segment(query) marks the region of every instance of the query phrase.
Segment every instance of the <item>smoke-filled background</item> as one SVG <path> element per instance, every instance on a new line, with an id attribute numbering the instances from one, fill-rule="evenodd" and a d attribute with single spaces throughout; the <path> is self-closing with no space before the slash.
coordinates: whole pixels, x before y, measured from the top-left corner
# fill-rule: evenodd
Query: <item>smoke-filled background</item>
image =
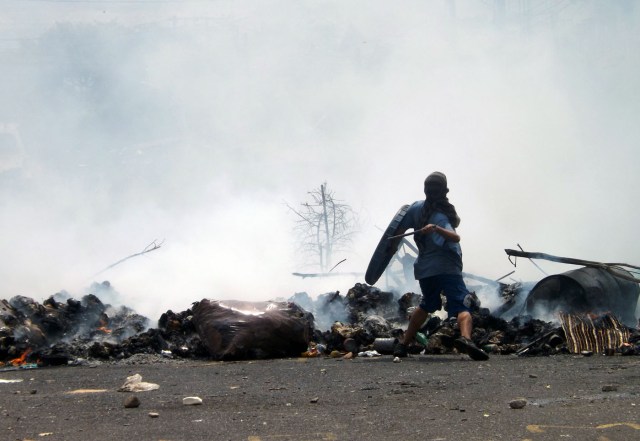
<path id="1" fill-rule="evenodd" d="M 183 310 L 202 298 L 262 300 L 305 291 L 312 295 L 351 288 L 362 276 L 301 279 L 290 273 L 317 271 L 296 251 L 295 216 L 289 208 L 307 200 L 307 193 L 326 181 L 337 197 L 360 213 L 360 229 L 350 249 L 333 257 L 346 260 L 334 271 L 363 273 L 381 234 L 400 205 L 423 198 L 422 181 L 434 169 L 448 174 L 451 201 L 458 208 L 466 272 L 495 279 L 513 270 L 503 249 L 522 245 L 525 250 L 598 261 L 640 264 L 635 238 L 640 215 L 637 203 L 640 116 L 640 3 L 634 0 L 356 1 L 183 1 L 171 0 L 3 1 L 0 15 L 0 299 L 20 294 L 42 300 L 58 291 L 82 292 L 94 281 L 109 280 L 121 296 L 119 301 L 154 319 L 167 309 Z M 544 275 L 529 262 L 521 258 L 509 280 L 533 281 Z M 140 251 L 155 240 L 161 248 L 103 271 L 109 265 Z M 537 261 L 549 275 L 574 268 Z"/>

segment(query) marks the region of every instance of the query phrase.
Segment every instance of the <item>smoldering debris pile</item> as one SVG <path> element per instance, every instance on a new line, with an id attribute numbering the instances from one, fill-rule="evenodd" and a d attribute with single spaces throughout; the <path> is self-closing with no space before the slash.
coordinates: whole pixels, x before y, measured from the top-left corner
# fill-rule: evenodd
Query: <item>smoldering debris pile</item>
<path id="1" fill-rule="evenodd" d="M 114 308 L 101 302 L 96 295 L 90 294 L 77 301 L 72 298 L 60 303 L 54 295 L 41 304 L 30 298 L 18 296 L 0 302 L 0 366 L 49 365 L 61 365 L 87 360 L 122 360 L 137 354 L 155 354 L 165 357 L 176 358 L 231 360 L 296 356 L 305 350 L 313 332 L 313 317 L 293 302 L 265 302 L 267 308 L 259 314 L 246 314 L 207 299 L 194 303 L 193 307 L 178 313 L 169 310 L 160 316 L 157 328 L 148 328 L 150 320 L 125 307 Z"/>
<path id="2" fill-rule="evenodd" d="M 97 296 L 92 294 L 86 295 L 79 300 L 69 298 L 64 301 L 58 301 L 62 295 L 58 294 L 47 299 L 41 304 L 30 298 L 23 296 L 16 296 L 7 301 L 3 299 L 0 303 L 0 361 L 13 364 L 37 360 L 45 364 L 66 364 L 71 358 L 98 356 L 102 355 L 94 349 L 98 346 L 106 347 L 126 341 L 143 332 L 148 326 L 149 320 L 124 306 L 116 308 L 104 304 Z"/>
<path id="3" fill-rule="evenodd" d="M 298 294 L 292 299 L 306 305 L 314 314 L 322 317 L 326 311 L 344 309 L 344 321 L 334 321 L 329 330 L 323 331 L 315 330 L 314 341 L 330 355 L 365 352 L 372 349 L 380 351 L 390 350 L 392 345 L 383 345 L 384 340 L 391 340 L 401 334 L 406 325 L 411 311 L 419 304 L 420 296 L 414 293 L 407 293 L 398 298 L 392 294 L 364 284 L 357 284 L 344 296 L 334 293 L 321 296 L 315 301 L 311 301 L 306 294 Z M 550 355 L 570 352 L 567 348 L 563 329 L 560 325 L 535 319 L 530 316 L 517 316 L 508 321 L 495 316 L 488 309 L 480 307 L 480 303 L 476 298 L 473 312 L 474 328 L 472 338 L 477 345 L 494 354 Z M 409 349 L 412 353 L 442 354 L 455 352 L 453 341 L 460 334 L 455 319 L 444 320 L 434 314 L 420 330 L 427 343 L 415 342 Z M 626 354 L 640 353 L 640 348 L 630 345 L 624 350 Z M 640 344 L 640 332 L 636 332 L 632 338 L 636 344 Z M 318 351 L 309 351 L 310 356 Z M 513 289 L 505 286 L 508 291 Z"/>
<path id="4" fill-rule="evenodd" d="M 103 303 L 96 295 L 90 294 L 78 300 L 53 296 L 41 304 L 27 297 L 19 296 L 0 302 L 0 362 L 6 368 L 27 363 L 40 366 L 78 363 L 83 360 L 119 361 L 135 354 L 152 354 L 162 357 L 196 359 L 235 360 L 306 356 L 355 356 L 378 349 L 383 353 L 390 347 L 379 344 L 391 341 L 405 329 L 410 313 L 419 304 L 420 296 L 412 292 L 399 296 L 365 284 L 357 284 L 344 295 L 338 292 L 328 293 L 313 299 L 305 293 L 299 293 L 283 302 L 242 302 L 203 300 L 194 303 L 190 309 L 177 313 L 170 310 L 161 315 L 156 328 L 149 328 L 149 320 L 126 307 L 115 308 Z M 545 355 L 575 352 L 575 332 L 571 331 L 568 344 L 564 326 L 520 315 L 506 321 L 481 306 L 477 302 L 473 311 L 474 329 L 472 338 L 477 345 L 494 354 Z M 410 347 L 410 353 L 442 354 L 455 352 L 452 343 L 459 333 L 455 320 L 444 320 L 432 315 L 420 331 L 423 339 Z M 628 355 L 640 354 L 640 331 L 616 323 L 618 327 L 614 330 L 625 337 L 613 347 L 595 346 L 597 352 Z M 595 327 L 587 332 L 598 334 L 597 323 L 612 323 L 612 320 L 591 320 Z M 580 345 L 581 352 L 589 351 L 590 346 Z M 608 324 L 607 336 L 612 332 Z M 614 341 L 610 338 L 598 341 Z"/>

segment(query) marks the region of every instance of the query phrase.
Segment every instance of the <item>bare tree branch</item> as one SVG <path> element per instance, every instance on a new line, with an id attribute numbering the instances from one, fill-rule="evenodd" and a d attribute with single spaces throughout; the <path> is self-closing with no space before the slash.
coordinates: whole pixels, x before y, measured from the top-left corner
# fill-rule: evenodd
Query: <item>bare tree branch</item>
<path id="1" fill-rule="evenodd" d="M 333 255 L 336 251 L 345 251 L 352 242 L 352 238 L 356 233 L 358 224 L 357 213 L 347 204 L 336 199 L 333 191 L 328 188 L 327 184 L 323 183 L 319 187 L 307 192 L 309 200 L 301 204 L 302 208 L 296 209 L 287 203 L 286 205 L 297 217 L 295 223 L 294 230 L 298 236 L 298 249 L 308 257 L 318 267 L 324 272 L 331 266 Z"/>
<path id="2" fill-rule="evenodd" d="M 148 245 L 140 252 L 133 254 L 122 259 L 110 265 L 92 276 L 92 278 L 116 266 L 125 261 L 134 257 L 142 255 L 156 250 L 160 248 L 164 242 L 164 238 L 158 245 L 155 240 Z"/>

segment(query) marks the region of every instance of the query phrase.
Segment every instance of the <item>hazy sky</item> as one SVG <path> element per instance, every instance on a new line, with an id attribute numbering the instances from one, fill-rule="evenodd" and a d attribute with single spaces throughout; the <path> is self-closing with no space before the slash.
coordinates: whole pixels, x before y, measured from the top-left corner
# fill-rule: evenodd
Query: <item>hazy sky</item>
<path id="1" fill-rule="evenodd" d="M 640 212 L 636 203 L 640 132 L 640 60 L 639 1 L 506 1 L 503 11 L 490 1 L 119 1 L 4 1 L 0 13 L 0 282 L 0 299 L 20 294 L 42 299 L 62 289 L 78 294 L 94 280 L 110 280 L 127 305 L 155 319 L 167 309 L 183 310 L 201 298 L 261 300 L 306 291 L 313 295 L 333 290 L 344 292 L 363 278 L 298 279 L 291 272 L 312 271 L 296 252 L 292 213 L 285 207 L 305 201 L 308 192 L 326 181 L 338 197 L 361 212 L 362 230 L 339 270 L 363 273 L 383 229 L 400 206 L 422 198 L 422 180 L 435 169 L 448 174 L 451 200 L 459 211 L 465 271 L 494 279 L 513 270 L 503 250 L 521 245 L 527 250 L 578 258 L 640 265 L 640 254 L 634 240 Z M 155 239 L 165 240 L 162 248 L 92 277 L 107 266 L 140 250 Z M 531 263 L 520 259 L 512 280 L 532 281 L 544 276 Z M 550 274 L 574 268 L 536 262 Z"/>

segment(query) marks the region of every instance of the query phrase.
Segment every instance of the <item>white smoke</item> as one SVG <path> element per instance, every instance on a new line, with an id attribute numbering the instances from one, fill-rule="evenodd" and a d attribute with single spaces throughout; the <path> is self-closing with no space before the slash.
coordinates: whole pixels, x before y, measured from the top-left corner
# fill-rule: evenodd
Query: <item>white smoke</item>
<path id="1" fill-rule="evenodd" d="M 94 282 L 110 281 L 127 305 L 154 319 L 166 309 L 182 310 L 204 297 L 254 300 L 347 290 L 362 277 L 303 279 L 290 275 L 306 266 L 295 253 L 292 218 L 283 201 L 303 201 L 308 191 L 327 181 L 340 197 L 362 213 L 364 228 L 339 270 L 363 273 L 382 229 L 401 205 L 422 198 L 422 179 L 436 169 L 448 174 L 451 200 L 460 212 L 465 271 L 495 279 L 513 270 L 503 250 L 521 244 L 526 250 L 599 261 L 640 262 L 640 254 L 628 235 L 640 222 L 635 200 L 639 110 L 639 11 L 634 2 L 532 2 L 522 10 L 507 2 L 504 10 L 495 9 L 499 2 L 294 2 L 28 2 L 6 0 L 0 13 L 0 97 L 0 202 L 1 298 L 22 294 L 41 299 L 63 289 L 79 294 Z M 513 280 L 537 280 L 544 275 L 526 260 L 519 258 Z M 105 267 L 141 250 L 154 240 L 165 240 L 161 249 L 129 260 L 93 278 Z M 551 274 L 569 268 L 544 262 L 539 265 Z"/>

